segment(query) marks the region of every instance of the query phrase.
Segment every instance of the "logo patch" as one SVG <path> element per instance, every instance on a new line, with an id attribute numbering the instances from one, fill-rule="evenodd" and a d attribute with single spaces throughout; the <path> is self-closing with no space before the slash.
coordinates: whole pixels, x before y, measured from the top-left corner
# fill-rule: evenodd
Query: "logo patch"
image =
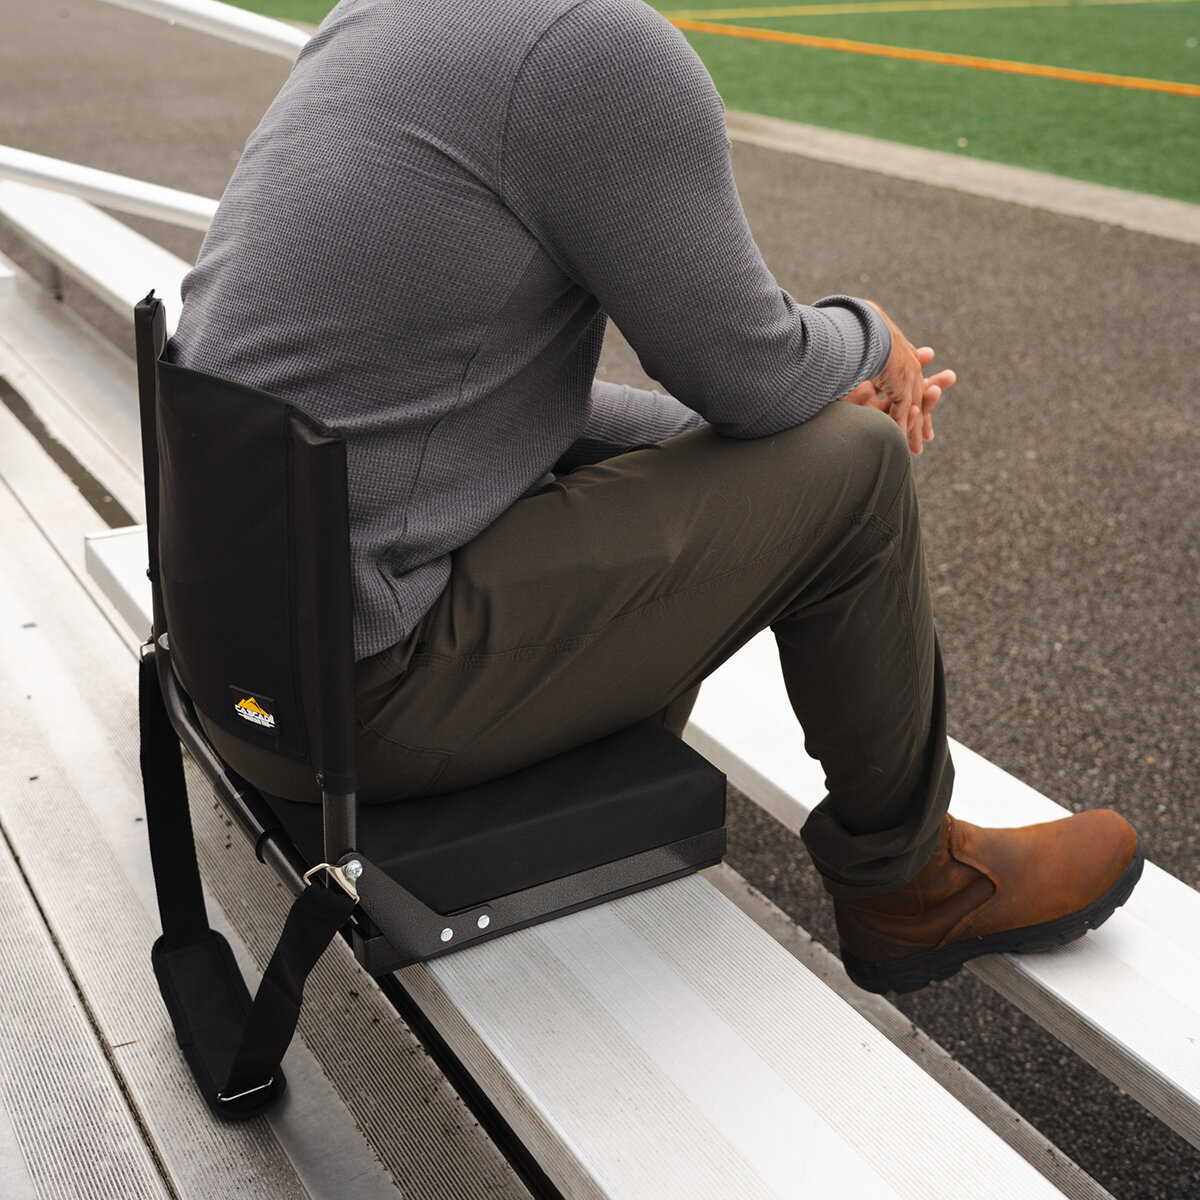
<path id="1" fill-rule="evenodd" d="M 234 709 L 238 716 L 250 723 L 271 731 L 275 731 L 276 721 L 273 712 L 273 700 L 261 693 L 249 693 L 242 689 L 230 688 Z"/>

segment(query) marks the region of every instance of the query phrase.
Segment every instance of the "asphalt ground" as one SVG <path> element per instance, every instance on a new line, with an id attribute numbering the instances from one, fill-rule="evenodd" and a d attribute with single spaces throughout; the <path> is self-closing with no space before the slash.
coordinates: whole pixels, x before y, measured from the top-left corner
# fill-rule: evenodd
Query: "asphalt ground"
<path id="1" fill-rule="evenodd" d="M 930 342 L 961 379 L 938 411 L 937 438 L 916 464 L 939 627 L 946 660 L 953 736 L 1072 808 L 1114 805 L 1136 822 L 1151 860 L 1200 887 L 1200 747 L 1194 730 L 1200 699 L 1200 493 L 1195 466 L 1198 416 L 1196 349 L 1200 334 L 1200 246 L 735 144 L 734 162 L 746 209 L 765 258 L 785 287 L 802 300 L 847 290 L 882 302 L 916 342 Z M 287 72 L 285 63 L 99 3 L 0 0 L 0 142 L 211 196 L 219 195 L 247 136 Z M 1200 1155 L 968 974 L 902 1000 L 900 1007 L 1121 1200 L 1171 1200 L 1200 1195 Z M 833 941 L 829 909 L 797 840 L 736 796 L 731 807 L 731 863 L 819 938 Z M 604 373 L 635 384 L 642 378 L 632 354 L 614 337 L 605 351 Z M 129 221 L 186 258 L 195 255 L 199 238 L 187 231 Z M 69 292 L 116 341 L 129 345 L 127 326 Z M 0 250 L 28 263 L 21 246 L 3 232 Z"/>

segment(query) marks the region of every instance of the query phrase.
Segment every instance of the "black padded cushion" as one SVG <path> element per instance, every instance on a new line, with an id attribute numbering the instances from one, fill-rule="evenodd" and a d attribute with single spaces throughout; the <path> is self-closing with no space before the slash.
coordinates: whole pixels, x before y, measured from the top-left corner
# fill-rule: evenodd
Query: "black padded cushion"
<path id="1" fill-rule="evenodd" d="M 230 734 L 293 759 L 312 762 L 313 732 L 308 723 L 314 703 L 305 704 L 305 678 L 310 674 L 314 634 L 303 637 L 301 600 L 307 600 L 306 575 L 298 570 L 296 535 L 301 516 L 297 466 L 321 451 L 345 458 L 341 440 L 313 418 L 271 395 L 162 361 L 158 365 L 159 561 L 172 664 L 187 694 L 207 719 Z M 348 548 L 324 549 L 324 559 L 348 563 Z M 349 628 L 349 589 L 343 622 Z M 334 486 L 345 492 L 344 479 Z"/>
<path id="2" fill-rule="evenodd" d="M 359 850 L 437 912 L 445 914 L 724 826 L 725 776 L 702 757 L 655 722 L 644 722 L 499 779 L 452 793 L 422 799 L 359 806 Z M 321 806 L 265 797 L 301 853 L 313 864 L 323 860 Z"/>

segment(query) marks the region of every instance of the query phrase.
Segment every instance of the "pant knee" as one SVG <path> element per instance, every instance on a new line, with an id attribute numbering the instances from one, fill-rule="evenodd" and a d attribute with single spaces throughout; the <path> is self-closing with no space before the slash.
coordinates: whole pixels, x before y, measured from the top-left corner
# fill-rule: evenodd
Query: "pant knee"
<path id="1" fill-rule="evenodd" d="M 878 481 L 881 497 L 886 504 L 901 491 L 912 484 L 912 455 L 906 435 L 894 419 L 874 409 L 856 408 L 867 419 L 860 422 L 865 453 Z"/>
<path id="2" fill-rule="evenodd" d="M 894 420 L 877 410 L 840 402 L 829 405 L 813 422 L 820 424 L 822 469 L 841 482 L 842 495 L 839 508 L 884 516 L 911 487 L 911 454 L 906 437 Z"/>

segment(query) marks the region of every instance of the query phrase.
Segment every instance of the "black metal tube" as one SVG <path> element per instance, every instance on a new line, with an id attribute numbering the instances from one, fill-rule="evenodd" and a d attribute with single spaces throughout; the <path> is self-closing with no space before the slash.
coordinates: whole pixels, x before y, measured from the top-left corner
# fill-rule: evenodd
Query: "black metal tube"
<path id="1" fill-rule="evenodd" d="M 355 792 L 343 793 L 323 791 L 324 837 L 325 856 L 328 863 L 335 864 L 345 855 L 356 849 L 357 839 L 357 801 Z"/>

